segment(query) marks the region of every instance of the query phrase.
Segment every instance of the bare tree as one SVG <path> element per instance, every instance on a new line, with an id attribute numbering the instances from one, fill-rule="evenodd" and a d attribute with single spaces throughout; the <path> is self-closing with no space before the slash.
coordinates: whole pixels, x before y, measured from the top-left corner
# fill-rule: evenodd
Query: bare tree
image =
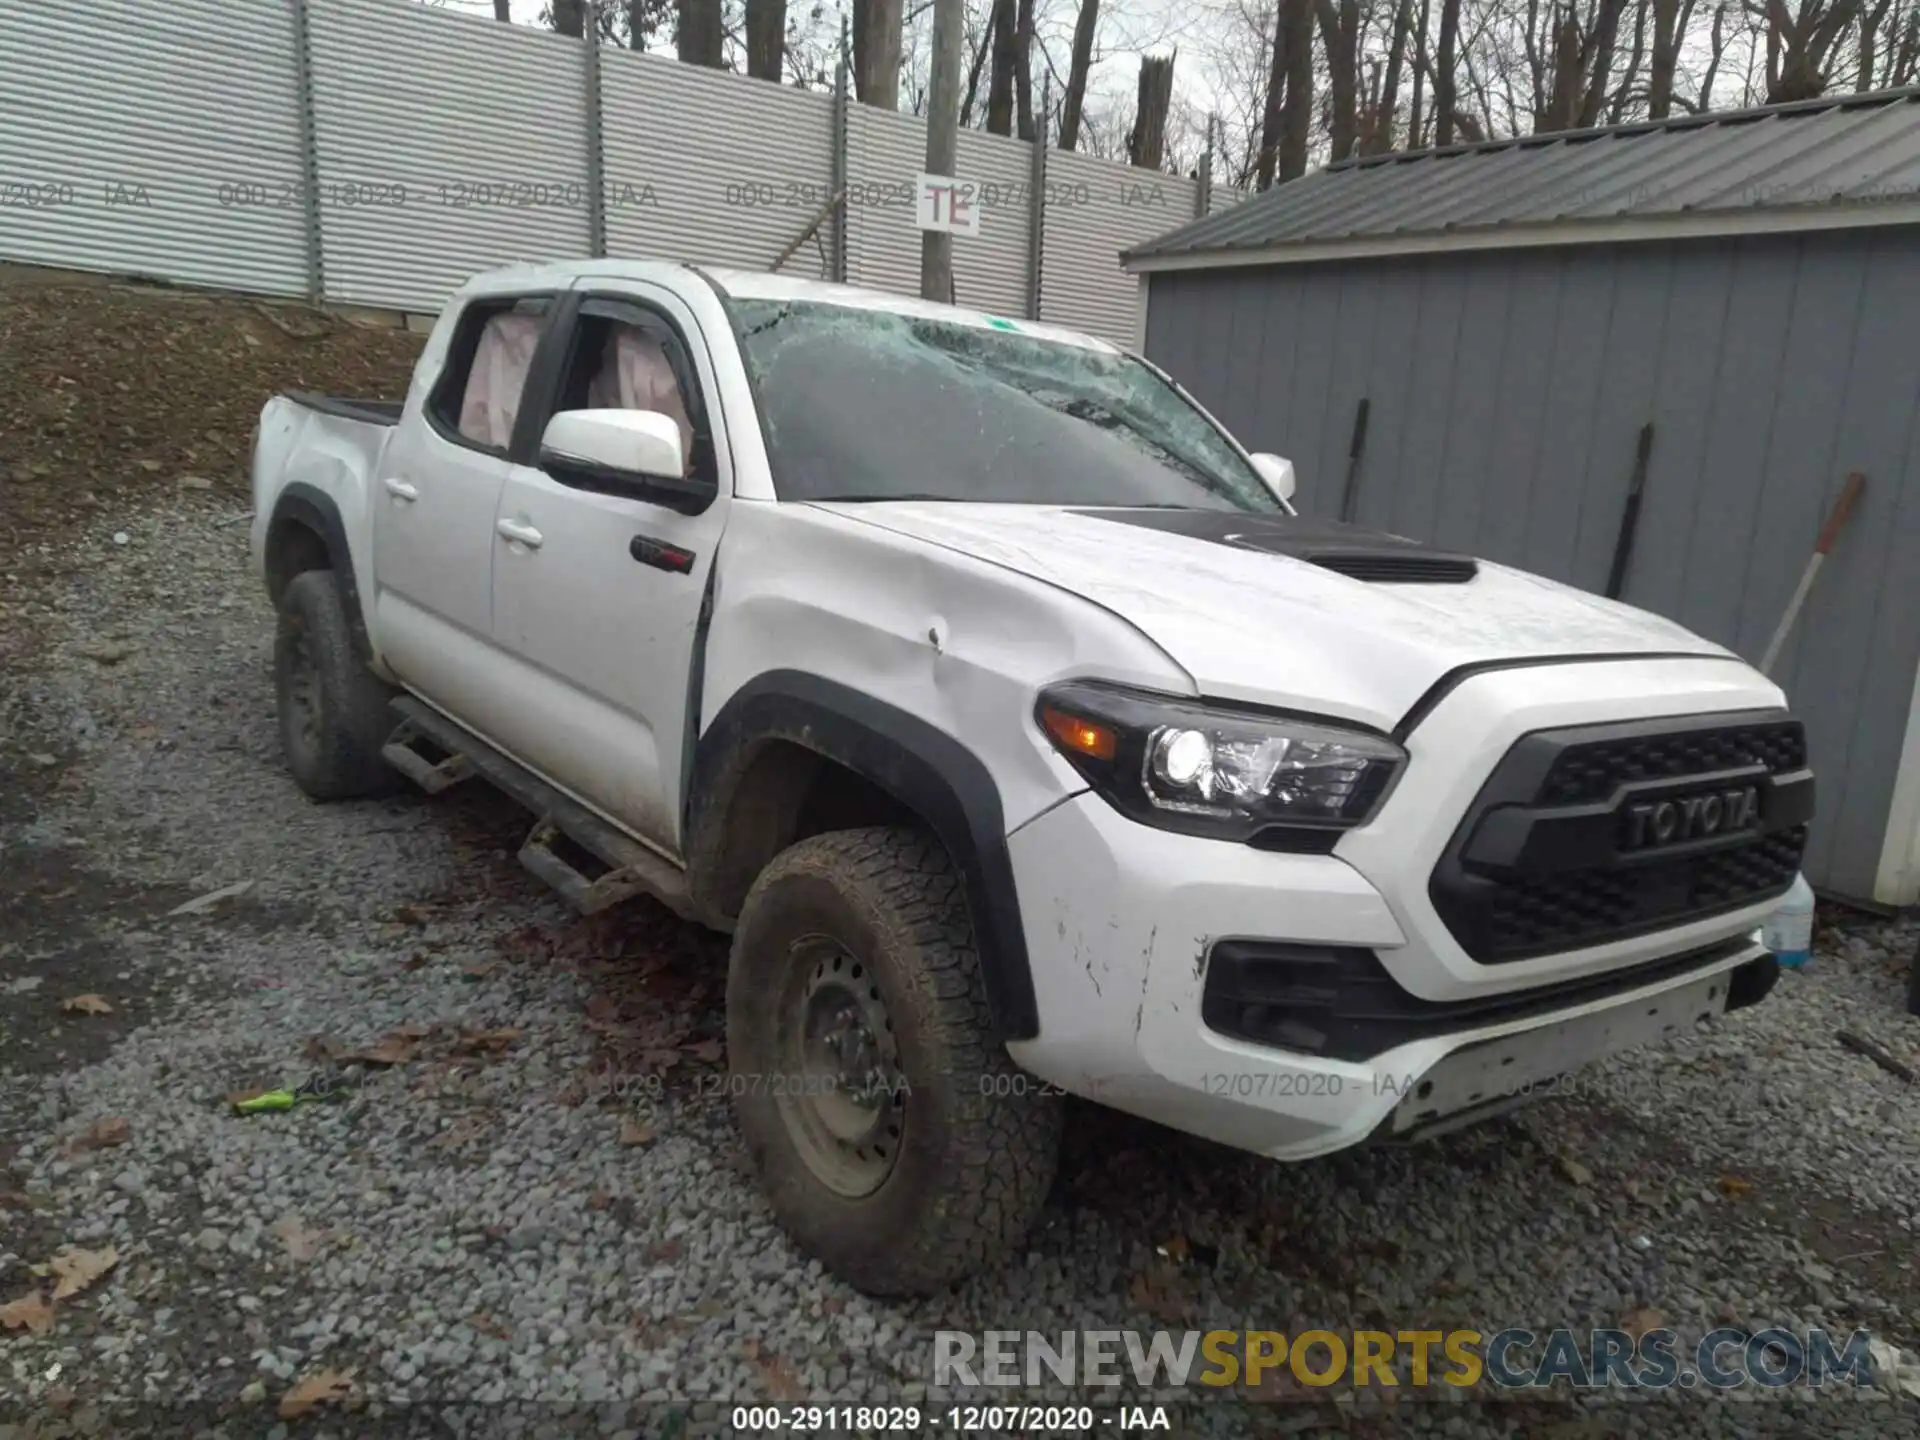
<path id="1" fill-rule="evenodd" d="M 1441 0 L 1441 10 L 1439 48 L 1433 74 L 1433 98 L 1436 146 L 1445 147 L 1453 143 L 1457 119 L 1455 107 L 1456 94 L 1455 71 L 1461 0 Z"/>
<path id="2" fill-rule="evenodd" d="M 1128 142 L 1129 161 L 1136 167 L 1159 171 L 1164 161 L 1167 120 L 1171 104 L 1175 57 L 1141 56 L 1135 118 Z"/>
<path id="3" fill-rule="evenodd" d="M 1347 159 L 1355 146 L 1358 130 L 1358 99 L 1360 79 L 1360 0 L 1316 0 L 1315 9 L 1329 76 L 1329 136 L 1332 160 Z"/>
<path id="4" fill-rule="evenodd" d="M 1757 8 L 1766 23 L 1768 103 L 1781 103 L 1818 97 L 1825 92 L 1829 77 L 1829 63 L 1836 44 L 1857 19 L 1861 0 L 1799 0 L 1798 11 L 1790 11 L 1786 0 L 1747 0 L 1750 12 Z"/>
<path id="5" fill-rule="evenodd" d="M 781 80 L 786 44 L 786 20 L 787 0 L 744 0 L 744 23 L 747 75 L 777 82 Z"/>
<path id="6" fill-rule="evenodd" d="M 1019 0 L 1016 7 L 1015 38 L 1016 127 L 1020 139 L 1031 141 L 1036 133 L 1033 102 L 1032 67 L 1035 38 L 1035 0 Z"/>
<path id="7" fill-rule="evenodd" d="M 585 0 L 552 0 L 550 13 L 552 27 L 557 33 L 574 38 L 583 38 L 586 9 Z"/>
<path id="8" fill-rule="evenodd" d="M 493 0 L 494 19 L 502 23 L 511 23 L 512 19 L 511 12 L 511 0 Z"/>
<path id="9" fill-rule="evenodd" d="M 1308 158 L 1310 125 L 1313 117 L 1314 72 L 1312 46 L 1314 0 L 1282 0 L 1277 27 L 1284 39 L 1286 74 L 1285 96 L 1282 103 L 1277 161 L 1277 178 L 1281 183 L 1304 175 Z"/>
<path id="10" fill-rule="evenodd" d="M 899 109 L 900 79 L 904 17 L 903 0 L 853 0 L 853 66 L 856 97 L 864 103 L 891 110 Z"/>
<path id="11" fill-rule="evenodd" d="M 1059 149 L 1073 151 L 1079 144 L 1086 92 L 1099 16 L 1099 0 L 1081 0 L 1073 36 L 1068 74 L 1059 127 Z"/>
<path id="12" fill-rule="evenodd" d="M 1376 70 L 1378 85 L 1371 88 L 1359 138 L 1361 153 L 1371 155 L 1386 153 L 1394 149 L 1399 93 L 1414 21 L 1413 0 L 1398 0 L 1388 43 L 1388 51 L 1383 70 Z M 1418 140 L 1410 137 L 1410 145 Z"/>
<path id="13" fill-rule="evenodd" d="M 1262 117 L 1256 173 L 1258 189 L 1265 190 L 1275 183 L 1284 120 L 1283 103 L 1289 66 L 1287 45 L 1288 28 L 1285 22 L 1285 0 L 1281 0 L 1280 8 L 1276 12 L 1270 51 L 1270 65 Z"/>
<path id="14" fill-rule="evenodd" d="M 989 132 L 1001 135 L 1011 135 L 1013 126 L 1015 77 L 1017 54 L 1016 0 L 992 0 L 989 48 L 991 55 L 985 127 Z"/>

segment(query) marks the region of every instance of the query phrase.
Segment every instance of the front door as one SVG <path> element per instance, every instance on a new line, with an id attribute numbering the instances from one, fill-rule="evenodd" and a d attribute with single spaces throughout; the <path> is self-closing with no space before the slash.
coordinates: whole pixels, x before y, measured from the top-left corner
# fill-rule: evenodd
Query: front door
<path id="1" fill-rule="evenodd" d="M 732 491 L 724 447 L 716 445 L 704 398 L 713 391 L 711 366 L 692 315 L 666 292 L 636 285 L 617 294 L 582 293 L 570 324 L 548 411 L 609 407 L 656 410 L 680 424 L 690 475 L 717 483 L 717 495 L 698 513 L 574 487 L 533 466 L 514 467 L 500 491 L 495 520 L 492 611 L 495 645 L 522 668 L 517 704 L 502 741 L 520 758 L 668 855 L 680 854 L 681 771 L 687 740 L 688 702 L 704 597 Z"/>

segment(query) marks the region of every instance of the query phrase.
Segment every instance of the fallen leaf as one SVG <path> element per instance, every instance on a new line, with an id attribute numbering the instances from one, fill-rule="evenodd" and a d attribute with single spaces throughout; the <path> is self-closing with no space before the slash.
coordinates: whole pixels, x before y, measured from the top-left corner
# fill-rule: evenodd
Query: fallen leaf
<path id="1" fill-rule="evenodd" d="M 1558 1159 L 1559 1168 L 1566 1178 L 1576 1185 L 1590 1184 L 1594 1177 L 1592 1171 L 1579 1161 L 1563 1156 Z"/>
<path id="2" fill-rule="evenodd" d="M 480 1333 L 502 1341 L 510 1341 L 513 1337 L 513 1332 L 485 1312 L 476 1311 L 469 1318 L 468 1324 Z"/>
<path id="3" fill-rule="evenodd" d="M 303 1060 L 315 1064 L 329 1064 L 341 1058 L 343 1048 L 336 1040 L 323 1035 L 314 1035 L 303 1043 L 300 1053 Z"/>
<path id="4" fill-rule="evenodd" d="M 1156 1248 L 1159 1254 L 1178 1263 L 1184 1263 L 1188 1258 L 1190 1253 L 1188 1243 L 1184 1236 L 1177 1234 Z"/>
<path id="5" fill-rule="evenodd" d="M 415 972 L 425 968 L 431 963 L 430 958 L 424 951 L 415 951 L 407 960 L 402 963 L 402 970 L 410 972 Z"/>
<path id="6" fill-rule="evenodd" d="M 252 889 L 256 882 L 249 880 L 228 885 L 206 893 L 185 902 L 167 913 L 171 917 L 204 913 L 223 901 L 243 895 Z"/>
<path id="7" fill-rule="evenodd" d="M 687 1053 L 703 1063 L 715 1063 L 724 1056 L 724 1044 L 717 1040 L 707 1040 L 689 1047 Z"/>
<path id="8" fill-rule="evenodd" d="M 631 1120 L 623 1121 L 619 1134 L 618 1143 L 626 1147 L 643 1146 L 651 1143 L 656 1138 L 656 1132 L 653 1128 Z"/>
<path id="9" fill-rule="evenodd" d="M 267 1086 L 228 1092 L 223 1098 L 225 1104 L 230 1107 L 255 1099 L 264 1094 L 274 1087 Z"/>
<path id="10" fill-rule="evenodd" d="M 1134 1306 L 1170 1326 L 1184 1326 L 1194 1315 L 1193 1298 L 1178 1272 L 1169 1267 L 1156 1265 L 1153 1269 L 1136 1273 L 1129 1285 L 1129 1299 Z"/>
<path id="11" fill-rule="evenodd" d="M 477 964 L 464 967 L 461 972 L 463 977 L 476 981 L 483 981 L 491 978 L 497 971 L 499 967 L 494 964 Z"/>
<path id="12" fill-rule="evenodd" d="M 420 909 L 412 905 L 403 904 L 397 907 L 393 913 L 393 921 L 400 924 L 417 926 L 425 924 L 425 917 Z"/>
<path id="13" fill-rule="evenodd" d="M 584 1008 L 586 1016 L 591 1020 L 606 1023 L 619 1019 L 620 1009 L 618 1002 L 605 993 L 595 992 L 587 1001 Z"/>
<path id="14" fill-rule="evenodd" d="M 762 1347 L 757 1340 L 749 1339 L 743 1345 L 743 1353 L 767 1385 L 768 1399 L 779 1402 L 795 1402 L 806 1398 L 808 1392 L 789 1362 L 779 1355 Z"/>
<path id="15" fill-rule="evenodd" d="M 406 1063 L 413 1057 L 417 1042 L 398 1032 L 394 1032 L 382 1038 L 371 1045 L 347 1054 L 341 1058 L 346 1061 L 383 1066 L 394 1066 Z"/>
<path id="16" fill-rule="evenodd" d="M 131 1124 L 125 1117 L 107 1117 L 96 1121 L 85 1131 L 69 1140 L 64 1147 L 65 1153 L 70 1156 L 81 1154 L 89 1151 L 113 1147 L 126 1143 L 131 1137 Z"/>
<path id="17" fill-rule="evenodd" d="M 456 1148 L 482 1138 L 490 1132 L 491 1127 L 484 1121 L 473 1115 L 462 1118 L 427 1142 L 430 1148 L 441 1150 Z"/>
<path id="18" fill-rule="evenodd" d="M 327 1235 L 325 1231 L 310 1229 L 298 1215 L 288 1214 L 272 1225 L 272 1231 L 281 1241 L 289 1258 L 302 1263 L 316 1257 L 325 1246 Z"/>
<path id="19" fill-rule="evenodd" d="M 587 1208 L 591 1211 L 598 1212 L 603 1212 L 610 1208 L 614 1198 L 611 1193 L 603 1189 L 597 1188 L 589 1192 L 586 1201 Z"/>
<path id="20" fill-rule="evenodd" d="M 1623 1317 L 1620 1327 L 1637 1342 L 1648 1332 L 1666 1327 L 1667 1319 L 1663 1311 L 1653 1307 L 1644 1307 L 1630 1312 Z"/>
<path id="21" fill-rule="evenodd" d="M 61 1002 L 61 1009 L 66 1012 L 93 1015 L 104 1015 L 114 1013 L 114 1007 L 101 996 L 93 992 L 68 998 Z"/>
<path id="22" fill-rule="evenodd" d="M 54 1319 L 54 1308 L 43 1292 L 37 1288 L 0 1307 L 0 1326 L 10 1330 L 23 1328 L 33 1334 L 42 1334 L 52 1327 Z"/>
<path id="23" fill-rule="evenodd" d="M 71 1248 L 64 1249 L 43 1265 L 34 1267 L 35 1274 L 55 1276 L 56 1282 L 52 1298 L 57 1301 L 80 1294 L 117 1265 L 119 1259 L 116 1248 L 109 1246 L 99 1251 Z"/>
<path id="24" fill-rule="evenodd" d="M 353 1371 L 340 1372 L 329 1369 L 315 1372 L 302 1378 L 280 1398 L 278 1409 L 279 1418 L 290 1420 L 302 1417 L 321 1405 L 338 1404 L 352 1392 Z"/>
<path id="25" fill-rule="evenodd" d="M 1728 1174 L 1719 1176 L 1716 1181 L 1716 1186 L 1725 1197 L 1731 1199 L 1740 1199 L 1754 1190 L 1754 1182 L 1738 1176 Z"/>
<path id="26" fill-rule="evenodd" d="M 415 1022 L 408 1022 L 397 1027 L 392 1033 L 405 1039 L 417 1041 L 425 1038 L 431 1034 L 433 1027 Z"/>
<path id="27" fill-rule="evenodd" d="M 656 1263 L 669 1262 L 679 1259 L 684 1252 L 684 1244 L 679 1238 L 667 1238 L 655 1243 L 644 1253 L 647 1259 Z M 838 1313 L 836 1310 L 827 1313 Z M 830 1301 L 822 1304 L 834 1303 Z"/>
<path id="28" fill-rule="evenodd" d="M 471 1057 L 502 1053 L 516 1042 L 523 1032 L 516 1026 L 491 1030 L 477 1031 L 462 1031 L 451 1047 L 451 1053 L 456 1056 Z"/>

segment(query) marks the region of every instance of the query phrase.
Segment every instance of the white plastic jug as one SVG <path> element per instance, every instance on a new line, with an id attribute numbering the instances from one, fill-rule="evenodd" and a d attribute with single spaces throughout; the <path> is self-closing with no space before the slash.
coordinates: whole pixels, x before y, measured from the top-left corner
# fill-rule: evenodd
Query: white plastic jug
<path id="1" fill-rule="evenodd" d="M 1809 957 L 1815 907 L 1815 895 L 1803 875 L 1796 875 L 1795 882 L 1777 909 L 1767 920 L 1763 928 L 1763 942 L 1775 955 L 1781 966 L 1798 969 Z"/>

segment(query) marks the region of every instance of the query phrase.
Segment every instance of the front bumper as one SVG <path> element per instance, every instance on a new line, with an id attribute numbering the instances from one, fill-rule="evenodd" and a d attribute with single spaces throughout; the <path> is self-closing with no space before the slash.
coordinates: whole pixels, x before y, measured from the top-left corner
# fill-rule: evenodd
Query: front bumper
<path id="1" fill-rule="evenodd" d="M 1336 856 L 1268 852 L 1139 826 L 1089 792 L 1056 806 L 1009 838 L 1040 1013 L 1039 1035 L 1008 1047 L 1022 1067 L 1064 1090 L 1186 1131 L 1277 1158 L 1302 1159 L 1344 1148 L 1381 1133 L 1409 1135 L 1434 1129 L 1461 1108 L 1482 1111 L 1488 1099 L 1524 1099 L 1528 1086 L 1725 1009 L 1731 972 L 1768 956 L 1746 922 L 1722 918 L 1718 934 L 1645 938 L 1636 962 L 1715 946 L 1701 965 L 1596 999 L 1414 1038 L 1357 1061 L 1302 1053 L 1224 1035 L 1202 1016 L 1208 968 L 1217 942 L 1236 937 L 1373 949 L 1389 967 L 1416 950 L 1383 895 L 1351 865 Z M 1450 1056 L 1476 1054 L 1495 1065 L 1499 1085 L 1475 1098 L 1471 1060 L 1441 1068 Z M 1428 1080 L 1457 1111 L 1442 1111 L 1429 1099 L 1401 1108 Z"/>

